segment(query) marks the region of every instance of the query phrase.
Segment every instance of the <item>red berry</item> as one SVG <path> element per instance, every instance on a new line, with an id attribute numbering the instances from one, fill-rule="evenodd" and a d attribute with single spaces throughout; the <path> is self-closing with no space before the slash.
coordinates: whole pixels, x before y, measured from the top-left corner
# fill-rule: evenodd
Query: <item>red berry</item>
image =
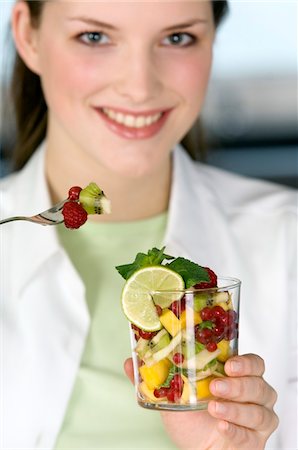
<path id="1" fill-rule="evenodd" d="M 65 203 L 63 207 L 62 212 L 64 219 L 64 223 L 67 228 L 76 229 L 83 225 L 87 220 L 87 213 L 81 205 L 72 201 L 70 201 Z"/>
<path id="2" fill-rule="evenodd" d="M 184 355 L 182 353 L 178 353 L 178 352 L 174 354 L 172 359 L 173 359 L 174 364 L 179 364 L 183 363 L 184 359 Z"/>
<path id="3" fill-rule="evenodd" d="M 210 342 L 206 344 L 206 348 L 209 352 L 213 352 L 216 351 L 217 347 L 217 346 L 216 342 Z"/>
<path id="4" fill-rule="evenodd" d="M 183 298 L 180 300 L 174 301 L 170 306 L 169 308 L 179 319 L 181 314 L 185 309 L 186 307 L 185 297 L 181 297 Z"/>
<path id="5" fill-rule="evenodd" d="M 219 342 L 223 337 L 225 333 L 225 327 L 223 325 L 219 324 L 218 325 L 216 324 L 212 331 L 213 331 L 213 334 L 216 339 L 217 342 Z"/>
<path id="6" fill-rule="evenodd" d="M 175 389 L 170 388 L 167 394 L 167 397 L 168 401 L 173 402 L 179 402 L 180 398 L 182 394 L 180 390 L 173 388 Z"/>
<path id="7" fill-rule="evenodd" d="M 205 307 L 200 311 L 200 315 L 203 321 L 207 321 L 212 319 L 213 317 L 213 313 L 211 308 L 209 307 Z"/>
<path id="8" fill-rule="evenodd" d="M 237 331 L 235 327 L 234 326 L 230 326 L 230 327 L 226 329 L 225 334 L 224 336 L 226 340 L 230 340 L 234 339 L 237 335 Z"/>
<path id="9" fill-rule="evenodd" d="M 206 344 L 211 341 L 213 334 L 212 330 L 208 328 L 203 328 L 205 329 L 198 329 L 196 332 L 196 340 L 200 343 L 205 345 Z"/>
<path id="10" fill-rule="evenodd" d="M 168 391 L 169 393 L 169 388 L 165 388 L 165 387 L 163 388 L 155 389 L 153 393 L 156 398 L 160 398 L 167 397 Z"/>
<path id="11" fill-rule="evenodd" d="M 183 383 L 184 385 L 181 375 L 177 373 L 173 377 L 170 384 L 171 389 L 175 390 L 182 393 L 183 387 Z"/>
<path id="12" fill-rule="evenodd" d="M 201 281 L 203 282 L 198 283 L 195 285 L 194 286 L 195 289 L 206 289 L 214 287 L 218 286 L 217 285 L 217 276 L 210 268 L 206 267 L 205 268 L 208 273 L 209 277 L 209 282 Z"/>
<path id="13" fill-rule="evenodd" d="M 139 329 L 139 336 L 143 338 L 144 339 L 149 340 L 153 338 L 157 333 L 158 332 L 153 332 L 145 331 L 141 329 Z"/>
<path id="14" fill-rule="evenodd" d="M 232 310 L 228 310 L 227 312 L 228 318 L 228 324 L 235 323 L 237 319 L 237 315 L 236 311 Z"/>
<path id="15" fill-rule="evenodd" d="M 68 194 L 68 199 L 74 201 L 78 200 L 79 199 L 79 195 L 82 189 L 82 188 L 78 186 L 74 186 L 70 188 Z"/>
<path id="16" fill-rule="evenodd" d="M 225 316 L 226 314 L 225 310 L 221 307 L 222 306 L 217 305 L 212 308 L 212 314 L 214 318 L 221 318 Z"/>

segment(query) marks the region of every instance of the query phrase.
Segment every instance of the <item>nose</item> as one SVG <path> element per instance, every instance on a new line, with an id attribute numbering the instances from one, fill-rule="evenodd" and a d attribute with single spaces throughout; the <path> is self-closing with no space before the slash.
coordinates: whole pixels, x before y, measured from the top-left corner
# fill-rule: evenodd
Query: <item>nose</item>
<path id="1" fill-rule="evenodd" d="M 147 103 L 155 99 L 160 95 L 162 88 L 161 74 L 159 73 L 158 66 L 155 61 L 153 52 L 148 49 L 147 50 L 142 47 L 138 47 L 130 50 L 122 63 L 122 67 L 116 80 L 115 87 L 117 94 L 123 97 L 129 102 L 134 105 L 139 105 Z"/>

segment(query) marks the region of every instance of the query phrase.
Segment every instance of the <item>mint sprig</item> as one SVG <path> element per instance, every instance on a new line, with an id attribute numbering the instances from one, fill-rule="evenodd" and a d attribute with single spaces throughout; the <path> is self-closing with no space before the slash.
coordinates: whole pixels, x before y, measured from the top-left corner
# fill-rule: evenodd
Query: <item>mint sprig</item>
<path id="1" fill-rule="evenodd" d="M 163 264 L 170 269 L 181 275 L 185 283 L 185 287 L 189 288 L 200 282 L 209 282 L 210 278 L 207 269 L 189 260 L 182 257 L 175 258 L 164 253 L 165 247 L 160 248 L 162 249 L 153 248 L 146 253 L 138 253 L 133 263 L 117 266 L 116 268 L 122 277 L 126 280 L 138 270 L 145 267 L 162 265 Z M 169 264 L 164 261 L 169 261 L 172 260 Z"/>
<path id="2" fill-rule="evenodd" d="M 175 258 L 171 263 L 167 264 L 167 267 L 180 274 L 183 279 L 185 283 L 186 288 L 191 287 L 200 282 L 209 282 L 210 278 L 207 270 L 203 267 L 193 262 L 182 257 Z"/>
<path id="3" fill-rule="evenodd" d="M 145 267 L 152 266 L 161 265 L 164 260 L 171 260 L 175 258 L 164 253 L 165 246 L 161 249 L 153 248 L 149 250 L 147 254 L 143 253 L 139 253 L 137 254 L 134 262 L 130 264 L 121 265 L 116 267 L 117 270 L 124 279 L 126 280 L 135 272 L 140 269 Z"/>

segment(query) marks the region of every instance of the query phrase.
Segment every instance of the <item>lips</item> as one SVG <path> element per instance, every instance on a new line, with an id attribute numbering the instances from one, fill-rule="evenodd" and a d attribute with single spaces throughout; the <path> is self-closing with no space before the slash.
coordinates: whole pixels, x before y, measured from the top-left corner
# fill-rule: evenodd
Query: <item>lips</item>
<path id="1" fill-rule="evenodd" d="M 111 131 L 124 138 L 129 139 L 144 139 L 152 137 L 160 131 L 167 119 L 172 109 L 162 110 L 155 110 L 143 112 L 133 112 L 105 107 L 103 108 L 95 108 L 96 111 Z"/>

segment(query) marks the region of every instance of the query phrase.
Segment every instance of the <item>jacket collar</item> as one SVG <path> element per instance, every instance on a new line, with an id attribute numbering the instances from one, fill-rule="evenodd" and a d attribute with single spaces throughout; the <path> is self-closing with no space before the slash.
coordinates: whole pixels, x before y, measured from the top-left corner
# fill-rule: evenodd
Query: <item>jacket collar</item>
<path id="1" fill-rule="evenodd" d="M 240 251 L 236 244 L 236 240 L 230 224 L 231 211 L 226 211 L 222 205 L 215 187 L 218 185 L 217 174 L 211 170 L 203 163 L 194 163 L 189 156 L 181 146 L 177 146 L 173 154 L 173 178 L 169 210 L 169 217 L 165 239 L 166 250 L 174 256 L 183 256 L 196 262 L 212 268 L 220 275 L 231 275 L 237 277 L 243 276 L 244 270 L 239 264 L 239 260 L 246 260 L 238 255 Z"/>

